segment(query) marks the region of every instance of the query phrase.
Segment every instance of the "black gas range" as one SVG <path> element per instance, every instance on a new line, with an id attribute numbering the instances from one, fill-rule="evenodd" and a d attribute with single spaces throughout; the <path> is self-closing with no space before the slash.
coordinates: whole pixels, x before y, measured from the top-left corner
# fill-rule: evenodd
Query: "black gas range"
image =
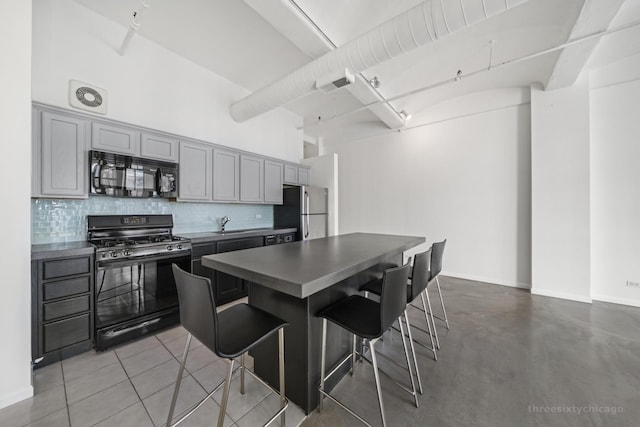
<path id="1" fill-rule="evenodd" d="M 191 245 L 189 240 L 173 235 L 173 215 L 90 215 L 88 219 L 88 241 L 96 246 L 96 286 L 95 299 L 96 350 L 104 350 L 114 345 L 140 337 L 179 322 L 178 297 L 171 267 L 173 263 L 188 271 L 190 267 Z"/>

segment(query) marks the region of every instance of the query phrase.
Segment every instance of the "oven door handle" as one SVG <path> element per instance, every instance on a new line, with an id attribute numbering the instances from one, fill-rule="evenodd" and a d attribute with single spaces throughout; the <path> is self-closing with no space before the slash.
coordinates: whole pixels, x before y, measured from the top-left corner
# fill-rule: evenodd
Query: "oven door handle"
<path id="1" fill-rule="evenodd" d="M 100 270 L 109 268 L 113 268 L 125 266 L 128 266 L 145 263 L 170 259 L 177 259 L 190 256 L 191 250 L 163 255 L 156 255 L 137 257 L 119 260 L 112 260 L 96 261 L 96 269 Z"/>

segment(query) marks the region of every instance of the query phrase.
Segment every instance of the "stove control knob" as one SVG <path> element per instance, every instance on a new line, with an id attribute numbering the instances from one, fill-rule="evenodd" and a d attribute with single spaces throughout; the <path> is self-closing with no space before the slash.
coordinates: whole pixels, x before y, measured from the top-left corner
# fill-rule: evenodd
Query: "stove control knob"
<path id="1" fill-rule="evenodd" d="M 106 258 L 107 257 L 107 253 L 106 252 L 102 252 L 101 256 L 102 258 Z"/>
<path id="2" fill-rule="evenodd" d="M 128 249 L 124 249 L 122 252 L 123 256 L 129 256 L 131 255 L 131 251 Z"/>
<path id="3" fill-rule="evenodd" d="M 110 250 L 109 255 L 112 258 L 116 258 L 118 255 L 119 254 L 115 251 L 111 251 Z"/>
<path id="4" fill-rule="evenodd" d="M 167 245 L 166 248 L 169 252 L 170 251 L 174 249 L 175 248 L 171 245 Z"/>
<path id="5" fill-rule="evenodd" d="M 180 250 L 181 248 L 182 250 L 182 244 L 177 244 L 176 247 L 176 249 Z"/>

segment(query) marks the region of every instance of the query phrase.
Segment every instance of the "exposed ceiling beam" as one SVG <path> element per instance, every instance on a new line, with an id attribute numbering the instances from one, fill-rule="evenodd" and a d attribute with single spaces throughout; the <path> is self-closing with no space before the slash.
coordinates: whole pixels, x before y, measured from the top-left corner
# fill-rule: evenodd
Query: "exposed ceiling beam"
<path id="1" fill-rule="evenodd" d="M 415 49 L 479 23 L 528 1 L 529 0 L 466 0 L 446 2 L 435 0 L 426 0 L 337 48 L 317 58 L 286 76 L 234 103 L 230 107 L 231 117 L 239 123 L 271 110 L 310 93 L 315 89 L 315 83 L 318 79 L 348 68 L 353 72 L 358 73 Z"/>
<path id="2" fill-rule="evenodd" d="M 599 37 L 565 48 L 560 55 L 546 86 L 546 90 L 555 90 L 573 85 L 586 65 L 592 53 L 599 42 Z M 574 40 L 588 35 L 606 30 L 617 13 L 625 0 L 586 0 L 569 36 L 568 41 Z"/>
<path id="3" fill-rule="evenodd" d="M 244 2 L 258 13 L 275 28 L 313 60 L 335 49 L 337 46 L 293 0 L 244 0 Z M 392 130 L 402 127 L 405 122 L 404 117 L 390 105 L 378 91 L 360 74 L 356 74 L 357 84 L 348 85 L 344 88 L 363 104 L 376 103 L 369 110 Z"/>

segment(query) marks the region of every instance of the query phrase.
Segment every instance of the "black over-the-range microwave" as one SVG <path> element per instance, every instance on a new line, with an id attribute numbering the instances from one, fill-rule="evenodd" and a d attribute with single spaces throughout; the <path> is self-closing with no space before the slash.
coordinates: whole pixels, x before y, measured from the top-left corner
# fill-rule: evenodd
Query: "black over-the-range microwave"
<path id="1" fill-rule="evenodd" d="M 89 153 L 90 194 L 120 197 L 154 197 L 173 198 L 177 197 L 178 173 L 178 164 L 153 160 L 100 151 L 92 150 Z"/>

